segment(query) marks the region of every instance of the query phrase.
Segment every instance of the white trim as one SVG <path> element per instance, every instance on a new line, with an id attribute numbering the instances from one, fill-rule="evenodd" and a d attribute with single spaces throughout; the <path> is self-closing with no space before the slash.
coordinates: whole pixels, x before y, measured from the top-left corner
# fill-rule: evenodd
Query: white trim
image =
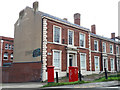
<path id="1" fill-rule="evenodd" d="M 61 44 L 61 41 L 62 39 L 61 40 L 62 36 L 61 35 L 62 31 L 61 27 L 54 25 L 53 26 L 53 41 L 54 43 Z M 59 43 L 58 42 L 54 42 L 54 33 L 55 27 L 61 28 L 60 29 L 60 38 L 59 41 L 60 39 Z"/>
<path id="2" fill-rule="evenodd" d="M 107 43 L 103 42 L 102 42 L 102 49 L 103 47 L 103 43 L 105 44 L 105 52 L 102 50 L 103 53 L 106 53 L 106 44 Z"/>
<path id="3" fill-rule="evenodd" d="M 113 44 L 110 44 L 109 47 L 112 45 L 112 53 L 111 52 L 110 50 L 110 54 L 114 54 L 113 53 Z"/>
<path id="4" fill-rule="evenodd" d="M 81 48 L 86 48 L 86 37 L 85 39 L 86 35 L 83 33 L 79 32 L 79 47 Z M 80 34 L 83 34 L 84 36 L 84 46 L 82 47 L 80 45 Z"/>
<path id="5" fill-rule="evenodd" d="M 99 45 L 98 40 L 94 40 L 94 51 L 99 52 L 99 46 L 98 43 Z M 97 50 L 95 50 L 95 41 L 97 41 Z"/>
<path id="6" fill-rule="evenodd" d="M 77 67 L 77 51 L 73 51 L 69 50 L 67 52 L 67 72 L 70 72 L 68 71 L 69 69 L 68 70 L 69 64 L 69 55 L 72 53 L 76 54 L 74 56 L 74 57 L 76 64 Z"/>
<path id="7" fill-rule="evenodd" d="M 69 29 L 68 30 L 68 45 L 70 46 L 74 46 L 74 31 Z M 72 39 L 72 45 L 69 44 L 69 31 L 72 31 L 73 32 Z"/>
<path id="8" fill-rule="evenodd" d="M 115 69 L 115 64 L 114 66 L 115 62 L 114 64 L 114 58 L 110 58 L 110 65 L 111 71 L 114 71 Z M 113 60 L 113 70 L 111 67 L 111 60 Z"/>
<path id="9" fill-rule="evenodd" d="M 42 71 L 43 69 L 42 74 L 42 81 L 45 81 L 47 78 L 46 73 L 47 75 L 46 69 L 47 71 L 46 64 L 47 66 L 46 60 L 47 62 L 47 19 L 43 19 L 43 67 Z"/>
<path id="10" fill-rule="evenodd" d="M 87 71 L 87 68 L 86 65 L 87 67 L 86 63 L 87 65 L 86 60 L 86 53 L 80 53 L 80 69 L 83 70 Z M 83 69 L 81 69 L 81 54 L 84 54 L 85 56 L 85 68 Z"/>
<path id="11" fill-rule="evenodd" d="M 55 50 L 56 49 L 52 50 L 53 52 L 53 57 L 52 61 L 53 63 L 52 63 L 54 67 L 54 53 L 56 51 L 56 52 L 60 52 L 60 67 L 59 68 L 55 67 L 54 68 L 54 69 L 58 69 L 61 70 L 61 67 L 62 63 L 61 65 L 62 61 L 62 51 L 60 50 Z"/>
<path id="12" fill-rule="evenodd" d="M 95 71 L 100 71 L 100 63 L 99 56 L 95 56 L 94 57 L 94 63 Z M 97 57 L 98 59 L 98 69 L 96 69 L 95 58 Z"/>

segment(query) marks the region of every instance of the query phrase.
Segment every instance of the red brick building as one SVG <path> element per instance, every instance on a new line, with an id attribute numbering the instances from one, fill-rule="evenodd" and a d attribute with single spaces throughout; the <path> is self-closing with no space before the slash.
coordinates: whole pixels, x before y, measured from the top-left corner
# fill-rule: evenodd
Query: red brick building
<path id="1" fill-rule="evenodd" d="M 120 45 L 119 42 L 115 40 L 115 33 L 111 33 L 111 38 L 107 38 L 102 36 L 96 35 L 96 32 L 95 25 L 92 25 L 91 28 L 91 57 L 92 67 L 92 71 L 98 72 L 100 71 L 104 71 L 105 66 L 108 72 L 111 72 L 120 71 L 120 51 L 119 53 L 120 49 Z"/>
<path id="2" fill-rule="evenodd" d="M 13 61 L 13 49 L 14 47 L 13 42 L 14 42 L 13 38 L 8 37 L 0 36 L 0 66 L 7 66 L 11 65 L 11 64 Z"/>
<path id="3" fill-rule="evenodd" d="M 61 77 L 68 75 L 68 67 L 71 66 L 77 66 L 83 75 L 88 75 L 88 74 L 104 72 L 104 67 L 106 67 L 108 71 L 113 72 L 119 71 L 120 69 L 120 43 L 113 38 L 116 36 L 112 34 L 114 37 L 110 38 L 103 37 L 98 35 L 96 35 L 96 32 L 95 25 L 92 25 L 91 30 L 80 25 L 80 14 L 75 12 L 74 17 L 74 24 L 70 22 L 65 19 L 61 19 L 57 17 L 48 14 L 40 11 L 38 11 L 38 2 L 34 2 L 33 4 L 33 8 L 27 7 L 20 12 L 19 14 L 19 18 L 15 24 L 14 51 L 14 55 L 13 66 L 17 70 L 13 72 L 19 76 L 13 75 L 11 72 L 11 75 L 15 76 L 14 82 L 18 81 L 16 82 L 22 81 L 20 82 L 35 80 L 40 80 L 44 81 L 47 80 L 47 66 L 54 66 L 54 72 L 58 71 L 58 76 Z M 17 69 L 24 69 L 20 71 L 22 72 L 15 72 L 18 71 Z M 20 76 L 25 76 L 26 78 L 22 79 L 24 78 Z M 10 78 L 9 80 L 11 80 L 11 76 Z"/>

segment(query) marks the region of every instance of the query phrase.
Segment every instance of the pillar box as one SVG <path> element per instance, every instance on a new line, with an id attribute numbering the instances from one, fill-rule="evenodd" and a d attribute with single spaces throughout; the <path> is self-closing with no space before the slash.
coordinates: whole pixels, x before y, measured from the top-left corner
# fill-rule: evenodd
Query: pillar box
<path id="1" fill-rule="evenodd" d="M 47 67 L 48 77 L 48 83 L 50 83 L 54 82 L 54 66 L 49 66 Z"/>
<path id="2" fill-rule="evenodd" d="M 71 66 L 69 68 L 69 82 L 79 81 L 78 80 L 78 67 L 73 66 L 75 67 Z"/>

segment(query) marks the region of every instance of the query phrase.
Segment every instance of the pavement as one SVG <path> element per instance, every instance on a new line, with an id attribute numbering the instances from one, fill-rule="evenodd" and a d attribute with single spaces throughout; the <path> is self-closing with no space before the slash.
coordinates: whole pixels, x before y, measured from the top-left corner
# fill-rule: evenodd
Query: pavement
<path id="1" fill-rule="evenodd" d="M 52 87 L 44 87 L 47 88 L 96 88 L 99 87 L 97 88 L 101 87 L 99 88 L 104 87 L 111 87 L 109 86 L 119 87 L 120 89 L 120 86 L 115 86 L 119 84 L 120 84 L 120 80 L 119 82 L 117 81 L 107 81 L 109 82 L 104 82 L 90 83 L 81 84 L 71 85 L 58 86 Z M 48 83 L 33 82 L 29 82 L 27 83 L 4 83 L 2 84 L 2 88 L 39 88 Z"/>
<path id="2" fill-rule="evenodd" d="M 2 84 L 2 88 L 38 88 L 42 87 L 42 86 L 47 84 L 47 83 L 33 82 L 28 82 L 24 83 L 4 83 Z"/>
<path id="3" fill-rule="evenodd" d="M 120 90 L 120 86 L 117 85 L 120 85 L 120 80 L 119 82 L 117 81 L 107 81 L 109 82 L 104 82 L 90 83 L 81 84 L 71 85 L 58 86 L 52 87 L 45 87 L 48 88 L 104 88 L 102 87 L 107 88 L 113 88 L 111 87 L 115 88 L 119 88 Z"/>

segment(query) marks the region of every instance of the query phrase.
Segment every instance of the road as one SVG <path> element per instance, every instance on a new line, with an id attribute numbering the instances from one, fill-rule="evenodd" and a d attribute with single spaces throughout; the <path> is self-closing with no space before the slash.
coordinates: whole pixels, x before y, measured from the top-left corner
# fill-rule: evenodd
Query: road
<path id="1" fill-rule="evenodd" d="M 104 87 L 108 87 L 113 86 L 115 89 L 116 84 L 117 86 L 119 82 L 120 85 L 120 82 L 116 81 L 111 81 L 107 82 L 104 82 L 90 83 L 81 84 L 71 85 L 58 86 L 54 87 L 45 87 L 48 88 L 94 88 L 98 87 L 99 88 Z M 27 83 L 6 83 L 2 84 L 2 88 L 39 88 L 48 83 L 33 82 L 29 82 Z M 120 89 L 120 86 L 118 86 L 119 87 Z"/>

